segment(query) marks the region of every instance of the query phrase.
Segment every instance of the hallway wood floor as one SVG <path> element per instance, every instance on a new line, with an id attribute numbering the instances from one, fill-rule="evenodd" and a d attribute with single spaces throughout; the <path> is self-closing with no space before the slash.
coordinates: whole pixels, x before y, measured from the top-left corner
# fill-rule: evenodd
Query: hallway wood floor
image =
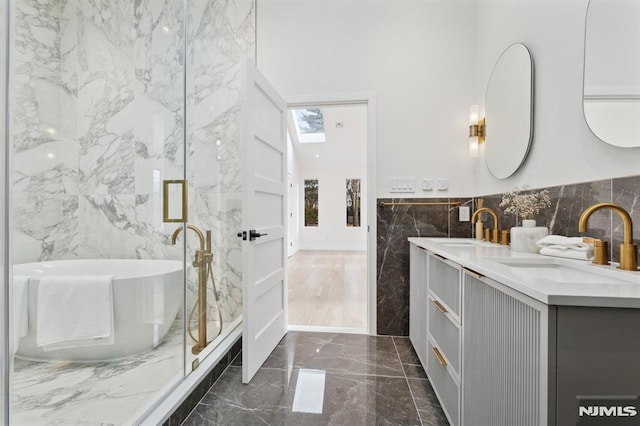
<path id="1" fill-rule="evenodd" d="M 344 327 L 364 329 L 366 325 L 367 306 L 366 279 L 366 251 L 299 251 L 288 259 L 288 298 L 289 325 L 296 325 L 336 327 Z"/>

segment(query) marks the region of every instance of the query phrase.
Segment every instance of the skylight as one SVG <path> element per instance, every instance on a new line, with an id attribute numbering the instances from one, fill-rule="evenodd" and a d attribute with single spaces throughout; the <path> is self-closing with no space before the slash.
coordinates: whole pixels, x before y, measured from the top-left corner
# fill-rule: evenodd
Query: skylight
<path id="1" fill-rule="evenodd" d="M 291 111 L 299 143 L 321 143 L 326 142 L 324 123 L 322 111 L 318 108 L 304 108 L 300 109 L 294 109 Z"/>

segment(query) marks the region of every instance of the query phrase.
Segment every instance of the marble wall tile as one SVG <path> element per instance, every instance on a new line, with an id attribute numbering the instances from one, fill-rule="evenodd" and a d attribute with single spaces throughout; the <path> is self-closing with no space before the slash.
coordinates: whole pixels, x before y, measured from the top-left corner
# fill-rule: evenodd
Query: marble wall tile
<path id="1" fill-rule="evenodd" d="M 146 69 L 155 74 L 162 74 L 162 66 L 173 66 L 183 63 L 184 53 L 184 25 L 183 14 L 184 2 L 180 0 L 141 0 L 134 3 L 134 25 L 135 35 L 133 43 L 134 67 L 140 69 Z"/>
<path id="2" fill-rule="evenodd" d="M 190 62 L 196 69 L 223 63 L 240 63 L 243 53 L 241 45 L 248 46 L 255 38 L 250 27 L 247 31 L 234 30 L 235 19 L 229 22 L 229 18 L 233 16 L 239 4 L 232 0 L 222 0 L 210 1 L 199 0 L 191 2 L 190 25 L 189 32 L 191 58 Z M 252 4 L 246 8 L 247 16 L 252 16 L 255 12 Z M 249 40 L 243 41 L 236 39 L 236 34 L 245 36 Z M 249 18 L 246 23 L 254 23 Z"/>
<path id="3" fill-rule="evenodd" d="M 377 309 L 379 334 L 408 335 L 409 248 L 406 238 L 410 236 L 457 237 L 472 237 L 476 228 L 468 223 L 457 222 L 457 209 L 449 209 L 448 222 L 445 216 L 447 209 L 434 207 L 430 209 L 414 207 L 378 207 L 378 240 L 377 251 L 378 261 L 377 278 L 378 304 Z M 531 189 L 527 191 L 549 190 L 551 205 L 536 216 L 537 226 L 547 226 L 551 234 L 567 236 L 580 236 L 578 229 L 579 218 L 586 208 L 596 203 L 611 202 L 620 205 L 631 213 L 637 243 L 640 232 L 640 176 Z M 619 262 L 619 245 L 622 241 L 622 221 L 610 210 L 602 210 L 593 214 L 589 220 L 586 235 L 610 241 L 610 260 Z M 472 205 L 472 211 L 478 208 L 482 199 L 482 207 L 489 207 L 497 213 L 500 229 L 507 229 L 520 224 L 520 219 L 504 213 L 504 208 L 500 207 L 503 194 L 485 194 L 472 200 L 459 199 L 463 204 Z M 493 228 L 493 218 L 485 212 L 482 219 L 485 227 Z M 401 199 L 400 201 L 424 201 L 424 199 Z M 378 201 L 392 201 L 387 199 Z"/>
<path id="4" fill-rule="evenodd" d="M 78 195 L 52 195 L 33 193 L 14 193 L 13 227 L 15 231 L 28 237 L 33 241 L 37 241 L 38 245 L 30 244 L 30 247 L 39 248 L 38 252 L 21 255 L 21 261 L 30 261 L 64 259 L 72 257 L 77 251 L 80 243 L 78 229 L 79 222 L 78 211 Z M 20 245 L 21 241 L 16 241 L 16 245 Z"/>
<path id="5" fill-rule="evenodd" d="M 597 202 L 610 202 L 611 192 L 611 180 L 605 180 L 593 182 L 574 184 L 543 188 L 533 189 L 524 192 L 537 192 L 543 189 L 549 190 L 551 205 L 536 215 L 537 226 L 547 226 L 552 234 L 568 236 L 578 236 L 578 223 L 580 215 L 585 208 Z M 483 200 L 483 206 L 491 208 L 498 214 L 500 229 L 507 229 L 520 224 L 520 218 L 504 213 L 504 208 L 500 206 L 503 194 L 492 194 L 477 198 Z M 599 238 L 607 238 L 609 225 L 605 217 L 599 213 L 590 220 L 588 234 Z M 485 222 L 492 227 L 492 220 L 489 215 L 485 214 Z"/>
<path id="6" fill-rule="evenodd" d="M 134 23 L 134 2 L 127 0 L 84 0 L 78 2 L 78 31 L 77 35 L 78 45 L 78 62 L 81 71 L 107 71 L 133 69 L 133 43 L 135 34 Z"/>
<path id="7" fill-rule="evenodd" d="M 536 192 L 544 189 L 548 190 L 551 200 L 551 205 L 536 215 L 537 226 L 546 226 L 551 234 L 567 236 L 580 236 L 578 229 L 578 223 L 582 212 L 590 205 L 603 202 L 611 202 L 612 192 L 612 180 L 606 180 L 533 189 L 527 192 Z M 611 211 L 600 211 L 593 214 L 589 221 L 588 230 L 585 234 L 590 236 L 607 240 L 611 240 Z M 504 208 L 499 206 L 502 199 L 502 194 L 492 194 L 477 198 L 483 200 L 483 206 L 494 209 L 498 215 L 501 229 L 507 229 L 520 223 L 520 219 L 504 213 Z M 492 219 L 485 215 L 488 226 L 492 226 Z"/>
<path id="8" fill-rule="evenodd" d="M 461 201 L 468 204 L 469 200 L 463 200 L 444 198 L 422 199 L 405 198 L 407 199 L 378 199 L 377 223 L 377 334 L 408 335 L 409 301 L 409 248 L 408 237 L 449 237 L 452 232 L 457 236 L 471 237 L 470 225 L 457 223 L 457 209 L 446 206 L 381 206 L 380 202 L 426 202 L 438 202 Z"/>
<path id="9" fill-rule="evenodd" d="M 12 137 L 14 150 L 18 152 L 30 149 L 41 144 L 65 138 L 69 124 L 61 114 L 60 103 L 67 107 L 68 99 L 62 83 L 59 49 L 60 41 L 60 5 L 56 2 L 40 0 L 28 0 L 15 4 L 15 21 L 12 78 L 13 89 L 12 96 Z"/>
<path id="10" fill-rule="evenodd" d="M 612 202 L 621 206 L 631 215 L 633 226 L 633 236 L 634 244 L 640 244 L 640 176 L 612 179 Z M 623 241 L 623 222 L 617 214 L 611 213 L 612 218 L 611 233 L 612 237 L 610 242 L 611 258 L 618 262 L 620 255 L 620 245 Z"/>

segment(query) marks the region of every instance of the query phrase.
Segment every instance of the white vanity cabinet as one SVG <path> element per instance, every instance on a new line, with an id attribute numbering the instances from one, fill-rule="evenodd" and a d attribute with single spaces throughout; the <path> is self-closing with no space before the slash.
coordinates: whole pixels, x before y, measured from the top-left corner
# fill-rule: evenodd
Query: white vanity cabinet
<path id="1" fill-rule="evenodd" d="M 506 247 L 474 243 L 467 240 L 418 238 L 411 239 L 413 259 L 418 259 L 420 274 L 412 267 L 411 317 L 417 325 L 412 338 L 431 383 L 452 426 L 561 426 L 579 424 L 607 424 L 601 417 L 615 411 L 616 416 L 631 416 L 625 424 L 640 424 L 640 367 L 640 272 L 623 272 L 575 262 L 564 263 L 531 254 L 517 257 Z M 576 269 L 575 275 L 557 275 L 560 265 Z M 536 268 L 536 262 L 549 266 Z"/>
<path id="2" fill-rule="evenodd" d="M 547 394 L 548 307 L 495 281 L 464 268 L 458 264 L 412 244 L 411 249 L 411 275 L 410 336 L 436 394 L 451 425 L 524 426 L 546 424 Z M 421 332 L 426 326 L 426 335 Z M 426 352 L 426 361 L 421 355 Z"/>
<path id="3" fill-rule="evenodd" d="M 460 417 L 461 347 L 461 323 L 460 318 L 461 296 L 461 270 L 460 266 L 437 255 L 429 253 L 427 259 L 427 303 L 426 307 L 427 319 L 427 363 L 425 369 L 433 387 L 449 420 L 452 425 L 460 425 Z"/>
<path id="4" fill-rule="evenodd" d="M 427 267 L 427 250 L 412 244 L 410 246 L 410 290 L 409 301 L 410 305 L 409 320 L 409 336 L 415 350 L 422 364 L 426 366 L 426 359 L 427 345 L 426 341 L 427 325 L 426 305 L 427 295 L 426 279 Z"/>

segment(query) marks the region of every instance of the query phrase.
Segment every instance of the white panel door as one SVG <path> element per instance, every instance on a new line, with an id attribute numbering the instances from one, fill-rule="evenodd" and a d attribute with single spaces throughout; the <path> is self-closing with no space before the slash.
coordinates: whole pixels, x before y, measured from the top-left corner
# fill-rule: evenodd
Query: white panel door
<path id="1" fill-rule="evenodd" d="M 248 383 L 284 335 L 287 327 L 286 246 L 287 170 L 286 145 L 286 103 L 249 60 L 245 58 L 245 76 L 243 117 L 243 227 L 241 235 L 243 239 L 243 353 L 243 382 Z"/>

